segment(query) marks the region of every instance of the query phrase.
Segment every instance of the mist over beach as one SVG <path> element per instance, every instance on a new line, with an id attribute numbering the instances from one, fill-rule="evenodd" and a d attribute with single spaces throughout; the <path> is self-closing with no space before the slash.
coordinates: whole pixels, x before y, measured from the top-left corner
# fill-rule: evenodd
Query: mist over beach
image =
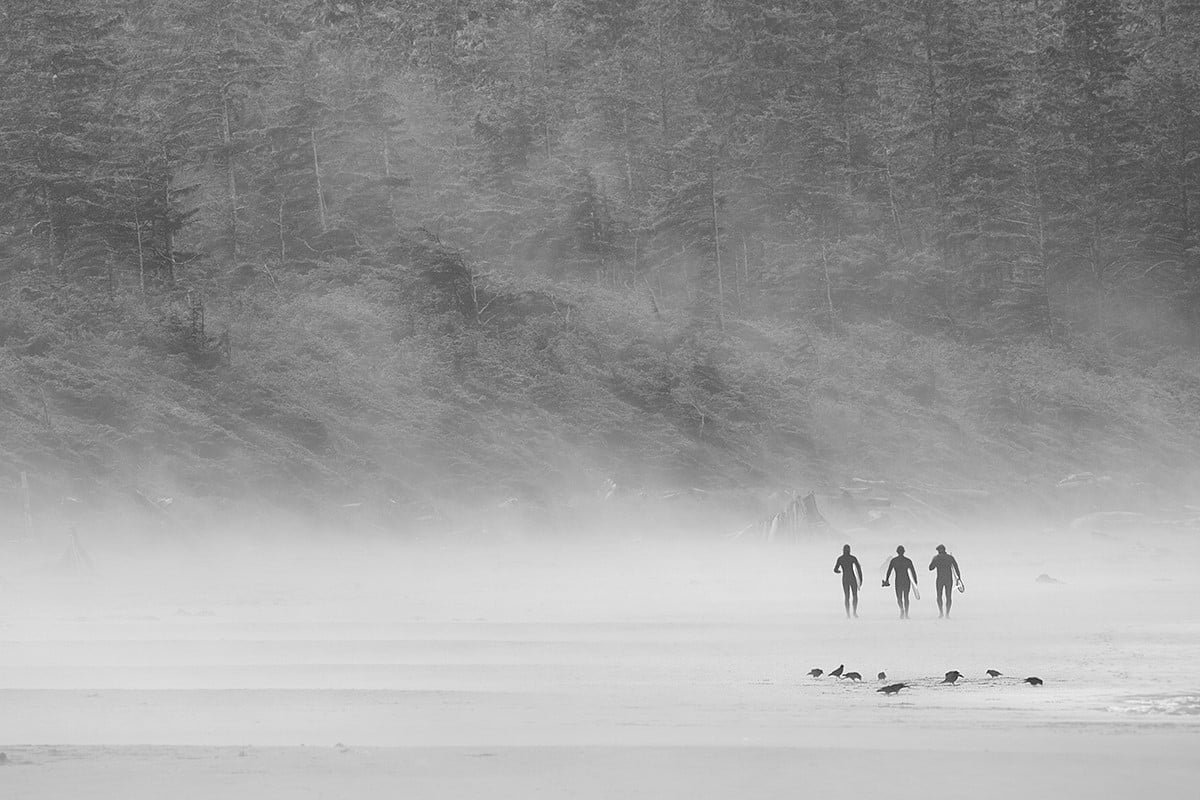
<path id="1" fill-rule="evenodd" d="M 644 0 L 11 0 L 0 8 L 0 709 L 0 797 L 69 798 L 563 797 L 918 796 L 950 791 L 970 797 L 1193 797 L 1200 737 L 1200 415 L 1200 9 L 1174 0 L 803 2 Z"/>

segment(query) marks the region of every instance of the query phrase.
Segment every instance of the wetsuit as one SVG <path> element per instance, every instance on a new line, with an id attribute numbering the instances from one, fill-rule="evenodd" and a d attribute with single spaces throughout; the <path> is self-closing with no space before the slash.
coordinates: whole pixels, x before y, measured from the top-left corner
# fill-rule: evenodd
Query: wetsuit
<path id="1" fill-rule="evenodd" d="M 894 571 L 895 574 L 895 590 L 901 618 L 909 618 L 909 597 L 912 583 L 916 581 L 916 572 L 912 561 L 904 555 L 898 555 L 890 561 L 885 581 L 890 580 Z"/>
<path id="2" fill-rule="evenodd" d="M 853 601 L 853 615 L 857 618 L 858 589 L 862 581 L 862 572 L 860 564 L 857 558 L 849 553 L 845 553 L 837 559 L 834 570 L 835 573 L 841 573 L 845 604 L 847 617 L 851 616 L 851 598 Z"/>
<path id="3" fill-rule="evenodd" d="M 930 571 L 936 570 L 937 603 L 939 610 L 939 616 L 949 616 L 952 602 L 952 593 L 955 577 L 961 578 L 961 573 L 956 559 L 951 555 L 943 551 L 935 555 L 929 566 Z"/>

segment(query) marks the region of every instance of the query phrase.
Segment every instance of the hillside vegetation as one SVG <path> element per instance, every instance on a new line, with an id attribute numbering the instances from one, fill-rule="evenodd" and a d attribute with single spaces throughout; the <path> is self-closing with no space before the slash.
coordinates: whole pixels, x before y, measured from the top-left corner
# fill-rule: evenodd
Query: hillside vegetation
<path id="1" fill-rule="evenodd" d="M 518 501 L 520 524 L 560 526 L 572 506 L 600 513 L 612 485 L 654 492 L 693 488 L 726 497 L 733 506 L 707 523 L 749 521 L 771 509 L 761 490 L 831 490 L 851 475 L 993 493 L 983 511 L 1024 509 L 1030 516 L 1060 509 L 1054 486 L 1066 475 L 1091 470 L 1117 481 L 1098 508 L 1144 508 L 1189 496 L 1198 478 L 1193 456 L 1200 444 L 1200 360 L 1171 347 L 1123 353 L 1083 341 L 970 344 L 911 332 L 892 322 L 854 323 L 831 335 L 805 322 L 736 322 L 720 335 L 698 332 L 671 312 L 654 313 L 640 297 L 600 287 L 479 283 L 480 320 L 465 313 L 435 275 L 440 265 L 462 266 L 456 256 L 435 248 L 415 248 L 406 263 L 387 266 L 331 264 L 288 279 L 221 325 L 226 337 L 196 336 L 185 304 L 149 309 L 135 297 L 98 299 L 56 282 L 27 283 L 5 305 L 0 367 L 0 440 L 10 488 L 20 470 L 31 473 L 42 513 L 68 515 L 132 500 L 139 491 L 206 519 L 217 509 L 288 509 L 323 520 L 421 532 L 476 524 Z"/>
<path id="2" fill-rule="evenodd" d="M 1191 4 L 1061 1 L 1001 7 L 981 2 L 787 4 L 637 0 L 617 2 L 271 2 L 50 0 L 2 10 L 0 171 L 9 190 L 0 201 L 0 514 L 19 528 L 26 495 L 41 521 L 138 507 L 147 519 L 220 523 L 255 510 L 288 512 L 321 523 L 427 534 L 495 527 L 565 531 L 602 526 L 615 504 L 654 520 L 664 504 L 688 526 L 728 532 L 784 506 L 787 491 L 832 493 L 850 478 L 876 479 L 983 497 L 962 514 L 1069 515 L 1096 509 L 1174 509 L 1200 492 L 1200 358 L 1197 354 L 1200 80 L 1193 58 L 1200 16 Z M 1065 499 L 1059 481 L 1089 471 L 1105 489 Z"/>

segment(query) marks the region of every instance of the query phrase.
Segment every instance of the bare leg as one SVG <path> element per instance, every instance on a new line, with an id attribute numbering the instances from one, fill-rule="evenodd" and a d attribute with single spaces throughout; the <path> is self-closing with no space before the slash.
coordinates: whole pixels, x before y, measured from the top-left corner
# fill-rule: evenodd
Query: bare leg
<path id="1" fill-rule="evenodd" d="M 939 617 L 949 617 L 952 600 L 952 590 L 953 588 L 951 584 L 939 581 L 937 585 L 937 600 L 939 611 Z"/>

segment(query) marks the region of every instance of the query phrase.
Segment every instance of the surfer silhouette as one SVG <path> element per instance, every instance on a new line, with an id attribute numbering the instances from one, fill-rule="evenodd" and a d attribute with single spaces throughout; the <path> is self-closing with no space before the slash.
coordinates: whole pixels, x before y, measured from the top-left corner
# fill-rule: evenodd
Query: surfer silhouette
<path id="1" fill-rule="evenodd" d="M 888 586 L 893 573 L 895 573 L 895 591 L 901 619 L 909 619 L 910 593 L 913 587 L 917 583 L 917 574 L 912 561 L 904 555 L 906 549 L 901 545 L 896 548 L 897 555 L 889 563 L 888 569 L 882 586 Z"/>
<path id="2" fill-rule="evenodd" d="M 939 544 L 936 548 L 937 554 L 933 558 L 929 566 L 930 572 L 936 570 L 936 581 L 937 603 L 939 611 L 939 618 L 949 617 L 951 609 L 953 592 L 955 581 L 961 581 L 961 574 L 958 563 L 954 557 L 947 553 L 944 545 Z"/>
<path id="3" fill-rule="evenodd" d="M 863 581 L 861 566 L 857 558 L 851 554 L 851 548 L 848 544 L 843 546 L 843 555 L 838 558 L 833 571 L 842 575 L 842 584 L 846 614 L 847 618 L 850 618 L 853 610 L 853 616 L 857 618 L 858 591 Z"/>

